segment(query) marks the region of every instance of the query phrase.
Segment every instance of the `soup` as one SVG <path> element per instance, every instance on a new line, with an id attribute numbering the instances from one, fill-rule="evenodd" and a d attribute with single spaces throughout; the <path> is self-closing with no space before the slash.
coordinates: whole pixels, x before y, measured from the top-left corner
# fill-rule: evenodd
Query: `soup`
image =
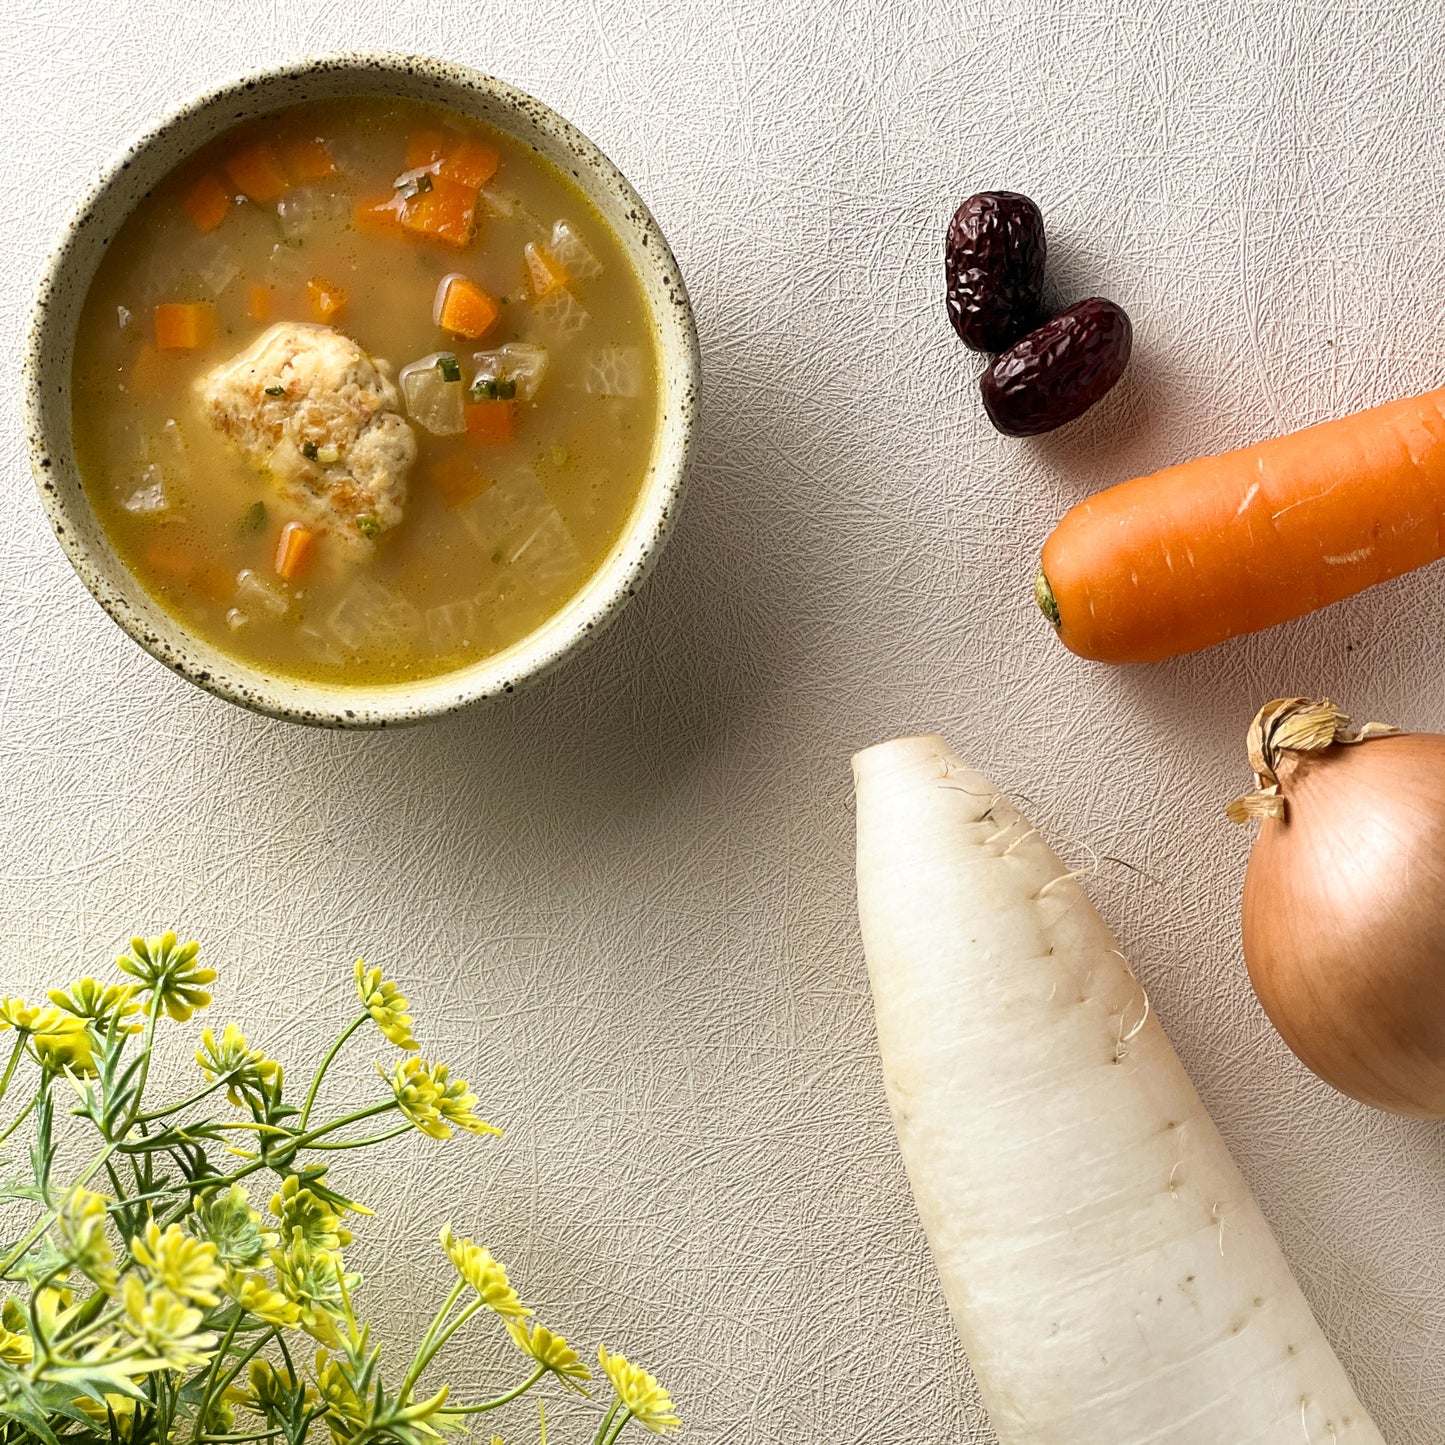
<path id="1" fill-rule="evenodd" d="M 534 631 L 580 590 L 613 549 L 641 493 L 659 419 L 657 360 L 647 302 L 617 240 L 570 180 L 523 144 L 499 130 L 412 102 L 364 99 L 303 105 L 236 128 L 195 154 L 145 197 L 108 248 L 84 305 L 75 347 L 73 419 L 77 459 L 89 498 L 118 553 L 154 598 L 195 633 L 268 672 L 342 683 L 385 683 L 434 675 L 498 653 Z"/>

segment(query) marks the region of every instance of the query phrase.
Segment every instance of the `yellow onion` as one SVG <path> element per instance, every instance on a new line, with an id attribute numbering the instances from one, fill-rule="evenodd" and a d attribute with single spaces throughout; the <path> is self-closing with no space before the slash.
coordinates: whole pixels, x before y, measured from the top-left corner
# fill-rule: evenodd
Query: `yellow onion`
<path id="1" fill-rule="evenodd" d="M 1253 988 L 1270 1019 L 1294 1053 L 1321 1078 L 1359 1101 L 1399 1114 L 1445 1118 L 1445 735 L 1405 734 L 1379 723 L 1356 729 L 1330 701 L 1295 698 L 1269 702 L 1254 719 L 1248 741 L 1258 791 L 1230 805 L 1230 818 L 1263 820 L 1247 868 L 1242 907 L 1243 948 Z"/>

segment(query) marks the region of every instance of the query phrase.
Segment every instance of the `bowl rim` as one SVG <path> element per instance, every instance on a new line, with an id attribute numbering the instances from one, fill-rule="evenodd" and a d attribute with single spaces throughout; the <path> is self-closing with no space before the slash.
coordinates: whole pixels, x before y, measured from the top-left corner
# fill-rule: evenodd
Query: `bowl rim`
<path id="1" fill-rule="evenodd" d="M 452 61 L 395 50 L 324 51 L 231 75 L 191 95 L 134 135 L 84 186 L 80 198 L 48 248 L 28 314 L 22 366 L 26 446 L 43 510 L 68 560 L 91 595 L 127 636 L 178 675 L 218 697 L 270 717 L 307 725 L 346 729 L 385 728 L 417 723 L 509 696 L 536 682 L 606 629 L 649 573 L 672 528 L 696 440 L 702 367 L 696 320 L 680 269 L 660 226 L 627 177 L 585 133 L 546 103 L 503 79 Z M 85 505 L 67 420 L 63 445 L 51 446 L 43 392 L 57 346 L 63 360 L 73 354 L 75 336 L 55 338 L 53 320 L 66 269 L 87 225 L 137 159 L 198 113 L 232 98 L 250 98 L 258 89 L 304 80 L 318 70 L 376 77 L 375 95 L 387 95 L 386 77 L 403 77 L 437 86 L 424 102 L 457 109 L 455 92 L 471 91 L 524 118 L 529 126 L 582 163 L 570 173 L 592 206 L 609 190 L 624 204 L 624 224 L 605 216 L 637 272 L 656 335 L 667 406 L 663 408 L 644 490 L 610 552 L 578 593 L 529 634 L 499 653 L 448 673 L 405 682 L 352 686 L 274 675 L 199 638 L 136 583 L 145 600 L 141 610 L 111 584 L 91 542 L 72 523 L 74 505 Z M 75 503 L 55 485 L 57 452 L 72 463 Z M 137 201 L 104 228 L 108 238 L 133 214 Z M 109 563 L 129 571 L 112 549 Z M 106 548 L 100 520 L 91 515 Z"/>

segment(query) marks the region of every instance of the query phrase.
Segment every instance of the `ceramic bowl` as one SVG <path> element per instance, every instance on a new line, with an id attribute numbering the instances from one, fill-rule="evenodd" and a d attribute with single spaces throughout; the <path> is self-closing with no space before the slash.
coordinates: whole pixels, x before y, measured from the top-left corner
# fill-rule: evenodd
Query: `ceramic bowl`
<path id="1" fill-rule="evenodd" d="M 104 609 L 140 645 L 180 675 L 221 697 L 274 717 L 321 726 L 366 728 L 412 723 L 515 692 L 557 666 L 610 622 L 634 593 L 665 541 L 678 505 L 697 420 L 699 363 L 695 324 L 682 277 L 661 230 L 625 177 L 581 132 L 541 102 L 500 80 L 442 61 L 390 54 L 340 54 L 298 62 L 233 80 L 190 101 L 142 137 L 93 185 L 47 263 L 34 310 L 25 361 L 25 410 L 29 449 L 41 499 L 57 537 L 80 577 Z M 89 505 L 77 470 L 71 434 L 71 364 L 79 313 L 105 247 L 141 198 L 184 157 L 238 122 L 304 101 L 357 95 L 401 97 L 437 104 L 504 129 L 571 176 L 618 237 L 643 286 L 658 342 L 662 391 L 659 427 L 641 497 L 612 554 L 580 592 L 534 633 L 497 655 L 447 674 L 411 683 L 351 687 L 272 676 L 192 635 L 151 598 L 116 555 Z"/>

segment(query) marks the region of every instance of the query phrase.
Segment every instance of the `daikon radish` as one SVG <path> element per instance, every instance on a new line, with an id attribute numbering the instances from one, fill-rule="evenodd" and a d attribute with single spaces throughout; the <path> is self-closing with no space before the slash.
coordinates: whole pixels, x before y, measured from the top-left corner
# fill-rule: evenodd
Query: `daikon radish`
<path id="1" fill-rule="evenodd" d="M 1383 1445 L 1292 1277 L 1272 1234 L 1105 925 L 1054 853 L 990 782 L 964 766 L 942 738 L 927 735 L 885 743 L 856 755 L 859 909 L 889 1100 L 908 1172 L 947 1298 L 1001 1445 Z"/>

